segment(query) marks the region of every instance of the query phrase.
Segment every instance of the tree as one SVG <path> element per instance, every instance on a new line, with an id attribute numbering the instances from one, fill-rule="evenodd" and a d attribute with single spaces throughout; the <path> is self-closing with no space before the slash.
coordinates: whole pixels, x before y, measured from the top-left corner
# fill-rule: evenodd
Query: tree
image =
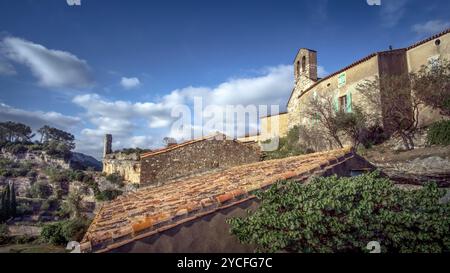
<path id="1" fill-rule="evenodd" d="M 71 151 L 75 148 L 74 136 L 71 134 L 62 130 L 56 128 L 50 127 L 46 125 L 38 130 L 41 135 L 41 141 L 44 146 L 44 150 L 50 155 L 58 156 L 63 158 L 67 158 L 71 155 Z"/>
<path id="2" fill-rule="evenodd" d="M 170 146 L 178 144 L 177 143 L 176 139 L 175 139 L 171 137 L 165 137 L 164 136 L 163 141 L 166 145 L 166 146 Z"/>
<path id="3" fill-rule="evenodd" d="M 446 190 L 439 189 L 435 183 L 428 183 L 423 189 L 411 190 L 400 189 L 387 179 L 379 177 L 378 173 L 373 173 L 351 178 L 325 177 L 317 177 L 310 183 L 304 184 L 293 181 L 279 182 L 267 191 L 258 193 L 257 197 L 261 200 L 260 207 L 246 216 L 228 220 L 232 232 L 242 243 L 254 245 L 259 252 L 276 252 L 281 251 L 307 253 L 364 252 L 368 243 L 372 241 L 379 241 L 383 252 L 398 253 L 433 253 L 450 251 L 450 203 L 441 202 L 442 197 L 446 195 Z"/>
<path id="4" fill-rule="evenodd" d="M 9 183 L 0 194 L 0 222 L 2 222 L 6 221 L 12 217 L 16 216 L 17 207 L 15 189 L 14 190 L 14 185 L 13 183 Z"/>
<path id="5" fill-rule="evenodd" d="M 429 66 L 424 66 L 416 73 L 412 74 L 412 88 L 420 101 L 427 105 L 439 110 L 442 115 L 450 116 L 450 61 L 443 59 L 439 59 L 429 63 Z"/>
<path id="6" fill-rule="evenodd" d="M 352 107 L 352 112 L 339 111 L 336 116 L 336 124 L 338 128 L 342 131 L 351 139 L 353 148 L 358 148 L 359 144 L 364 141 L 365 134 L 367 131 L 367 119 L 364 113 L 361 108 L 356 105 Z"/>
<path id="7" fill-rule="evenodd" d="M 6 121 L 8 122 L 4 122 L 0 123 L 0 141 L 3 142 L 27 142 L 31 140 L 34 136 L 30 127 L 24 124 L 10 121 Z"/>
<path id="8" fill-rule="evenodd" d="M 304 116 L 322 126 L 330 137 L 339 147 L 343 148 L 342 142 L 339 136 L 340 129 L 336 121 L 337 111 L 332 95 L 324 95 L 312 96 L 305 106 L 303 110 Z"/>
<path id="9" fill-rule="evenodd" d="M 401 138 L 406 149 L 414 149 L 414 137 L 417 131 L 419 123 L 419 115 L 421 102 L 414 92 L 411 92 L 411 78 L 413 75 L 404 74 L 406 75 L 384 75 L 373 80 L 367 80 L 357 86 L 357 89 L 366 100 L 374 104 L 375 108 L 382 109 L 381 113 L 377 113 L 376 117 L 382 113 L 382 117 L 385 130 L 394 136 L 397 136 Z"/>
<path id="10" fill-rule="evenodd" d="M 81 216 L 82 202 L 83 198 L 81 194 L 77 191 L 75 191 L 70 193 L 67 200 L 68 210 L 70 211 L 71 217 L 71 218 L 76 219 L 80 217 Z"/>

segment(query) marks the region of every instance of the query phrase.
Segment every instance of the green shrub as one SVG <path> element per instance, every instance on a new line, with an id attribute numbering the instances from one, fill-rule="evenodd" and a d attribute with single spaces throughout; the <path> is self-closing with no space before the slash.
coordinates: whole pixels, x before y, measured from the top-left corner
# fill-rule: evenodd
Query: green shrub
<path id="1" fill-rule="evenodd" d="M 443 121 L 437 122 L 431 125 L 428 130 L 427 139 L 428 144 L 433 145 L 446 145 L 444 146 L 450 145 L 450 120 L 447 120 Z"/>
<path id="2" fill-rule="evenodd" d="M 28 151 L 28 147 L 25 145 L 21 143 L 9 143 L 5 146 L 5 150 L 10 153 L 16 155 L 20 154 L 25 153 Z"/>
<path id="3" fill-rule="evenodd" d="M 106 176 L 106 180 L 107 180 L 113 184 L 120 186 L 118 187 L 122 187 L 124 186 L 123 177 L 119 174 L 113 173 L 115 174 L 110 174 Z"/>
<path id="4" fill-rule="evenodd" d="M 32 185 L 30 189 L 30 193 L 33 198 L 38 198 L 45 199 L 52 195 L 53 191 L 50 185 L 45 181 L 38 181 Z"/>
<path id="5" fill-rule="evenodd" d="M 246 217 L 229 219 L 231 231 L 243 243 L 256 245 L 258 251 L 267 252 L 283 251 L 308 253 L 349 252 L 364 252 L 368 243 L 372 241 L 379 241 L 383 252 L 450 252 L 450 203 L 444 204 L 440 202 L 446 191 L 438 189 L 435 183 L 430 183 L 420 190 L 402 190 L 386 179 L 378 177 L 377 172 L 352 178 L 339 178 L 335 177 L 317 178 L 307 185 L 291 181 L 280 182 L 265 192 L 260 192 L 256 195 L 261 199 L 261 206 Z"/>
<path id="6" fill-rule="evenodd" d="M 106 190 L 96 193 L 95 196 L 98 201 L 109 201 L 113 200 L 122 194 L 122 192 L 118 190 L 112 189 L 106 189 Z"/>
<path id="7" fill-rule="evenodd" d="M 71 241 L 79 241 L 81 240 L 89 225 L 89 221 L 82 218 L 77 218 L 79 219 L 67 220 L 56 223 L 44 225 L 41 232 L 41 238 L 44 242 L 56 245 L 65 245 Z"/>
<path id="8" fill-rule="evenodd" d="M 6 224 L 0 224 L 0 245 L 3 245 L 9 243 L 10 239 L 8 227 Z"/>
<path id="9" fill-rule="evenodd" d="M 300 128 L 297 126 L 289 130 L 289 131 L 286 137 L 279 138 L 279 145 L 277 150 L 269 152 L 265 152 L 264 155 L 265 160 L 279 159 L 288 157 L 300 155 L 313 152 L 313 151 L 307 149 L 302 145 L 300 144 L 299 139 L 299 132 Z M 271 140 L 268 140 L 262 144 L 270 143 Z"/>

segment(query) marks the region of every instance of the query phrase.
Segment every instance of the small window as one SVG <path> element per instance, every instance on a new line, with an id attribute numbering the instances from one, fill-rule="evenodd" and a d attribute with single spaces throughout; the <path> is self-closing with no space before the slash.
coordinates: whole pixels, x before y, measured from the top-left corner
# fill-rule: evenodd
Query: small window
<path id="1" fill-rule="evenodd" d="M 339 105 L 338 110 L 344 112 L 346 111 L 347 107 L 347 96 L 343 96 L 339 97 Z"/>
<path id="2" fill-rule="evenodd" d="M 302 72 L 305 72 L 306 68 L 306 58 L 304 55 L 302 58 Z"/>
<path id="3" fill-rule="evenodd" d="M 297 61 L 296 69 L 297 75 L 298 78 L 300 75 L 300 64 L 301 66 L 300 61 Z"/>
<path id="4" fill-rule="evenodd" d="M 441 44 L 441 41 L 442 40 L 438 39 L 435 41 L 435 45 L 438 46 Z"/>

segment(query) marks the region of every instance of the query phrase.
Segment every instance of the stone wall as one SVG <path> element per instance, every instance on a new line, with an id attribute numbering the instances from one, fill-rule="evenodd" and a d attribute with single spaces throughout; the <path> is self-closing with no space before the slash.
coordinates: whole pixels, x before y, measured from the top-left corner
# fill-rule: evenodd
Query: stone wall
<path id="1" fill-rule="evenodd" d="M 135 154 L 128 155 L 121 153 L 114 153 L 112 154 L 107 154 L 103 160 L 103 173 L 110 174 L 118 174 L 123 177 L 125 182 L 134 183 L 140 183 L 140 174 L 141 164 L 139 160 L 139 155 Z"/>
<path id="2" fill-rule="evenodd" d="M 243 164 L 256 162 L 261 159 L 260 151 L 249 145 L 245 145 L 237 141 L 231 140 L 222 140 L 211 139 L 194 142 L 186 145 L 179 145 L 182 147 L 176 147 L 167 151 L 157 152 L 141 159 L 141 184 L 156 184 L 169 180 L 182 177 L 217 169 L 223 169 Z"/>

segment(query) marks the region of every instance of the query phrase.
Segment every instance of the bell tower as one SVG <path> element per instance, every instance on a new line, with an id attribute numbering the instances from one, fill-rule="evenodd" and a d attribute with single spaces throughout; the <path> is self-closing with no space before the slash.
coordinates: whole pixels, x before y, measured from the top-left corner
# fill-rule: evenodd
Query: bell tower
<path id="1" fill-rule="evenodd" d="M 303 48 L 299 50 L 299 51 L 295 59 L 294 66 L 295 72 L 295 76 L 296 84 L 302 86 L 310 85 L 311 81 L 315 83 L 318 79 L 317 66 L 317 52 L 313 50 Z"/>

